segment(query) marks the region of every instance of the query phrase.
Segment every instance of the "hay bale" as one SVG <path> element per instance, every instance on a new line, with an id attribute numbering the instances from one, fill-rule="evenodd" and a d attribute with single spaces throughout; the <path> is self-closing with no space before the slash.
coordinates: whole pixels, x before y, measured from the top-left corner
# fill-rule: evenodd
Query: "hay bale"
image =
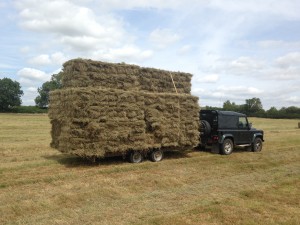
<path id="1" fill-rule="evenodd" d="M 89 60 L 76 59 L 65 62 L 62 77 L 63 88 L 50 93 L 49 115 L 52 126 L 51 134 L 52 138 L 51 146 L 62 152 L 74 154 L 83 157 L 103 157 L 111 153 L 123 153 L 129 150 L 144 150 L 156 148 L 173 149 L 182 149 L 197 146 L 199 141 L 199 113 L 198 98 L 190 95 L 191 87 L 191 74 L 178 72 L 173 72 L 149 68 L 143 68 L 135 65 L 107 63 Z"/>
<path id="2" fill-rule="evenodd" d="M 62 152 L 74 154 L 83 157 L 90 157 L 92 156 L 103 157 L 109 153 L 120 152 L 125 152 L 129 150 L 145 150 L 155 148 L 173 148 L 171 149 L 193 147 L 197 145 L 199 141 L 199 133 L 198 129 L 199 119 L 199 113 L 198 98 L 193 96 L 184 94 L 156 93 L 136 91 L 128 91 L 117 89 L 87 87 L 83 88 L 68 88 L 51 92 L 50 97 L 49 116 L 51 120 L 52 128 L 51 134 L 52 138 L 51 146 Z"/>
<path id="3" fill-rule="evenodd" d="M 123 63 L 110 63 L 81 59 L 73 59 L 63 64 L 62 83 L 65 88 L 72 87 L 97 87 L 118 89 L 130 91 L 143 91 L 159 93 L 176 93 L 172 80 L 173 79 L 178 93 L 183 93 L 190 94 L 191 90 L 191 79 L 192 75 L 188 73 L 177 72 L 173 72 L 151 68 L 145 68 L 134 65 L 131 65 Z"/>

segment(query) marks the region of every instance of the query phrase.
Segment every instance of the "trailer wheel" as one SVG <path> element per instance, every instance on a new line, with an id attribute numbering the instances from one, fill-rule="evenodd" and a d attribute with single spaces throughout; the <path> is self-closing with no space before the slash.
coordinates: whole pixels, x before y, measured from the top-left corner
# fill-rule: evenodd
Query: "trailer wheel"
<path id="1" fill-rule="evenodd" d="M 163 151 L 159 149 L 155 149 L 157 150 L 153 150 L 150 154 L 150 160 L 153 162 L 158 162 L 162 160 L 163 158 Z"/>
<path id="2" fill-rule="evenodd" d="M 141 152 L 137 151 L 132 151 L 129 156 L 129 161 L 132 163 L 139 163 L 143 161 L 143 154 L 142 156 Z"/>

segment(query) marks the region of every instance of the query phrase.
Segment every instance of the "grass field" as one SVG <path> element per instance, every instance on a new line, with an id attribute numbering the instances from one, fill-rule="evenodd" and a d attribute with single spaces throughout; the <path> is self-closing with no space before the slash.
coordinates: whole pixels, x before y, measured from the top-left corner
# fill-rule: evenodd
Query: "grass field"
<path id="1" fill-rule="evenodd" d="M 50 125 L 47 115 L 0 114 L 0 224 L 151 224 L 155 225 L 162 224 L 178 225 L 195 224 L 300 224 L 300 131 L 297 120 L 279 120 L 251 118 L 254 127 L 265 129 L 265 143 L 261 153 L 238 151 L 229 156 L 223 156 L 206 152 L 192 151 L 185 153 L 169 153 L 162 162 L 156 163 L 145 161 L 140 164 L 130 164 L 120 158 L 103 159 L 93 164 L 73 156 L 65 155 L 49 147 L 50 139 Z"/>

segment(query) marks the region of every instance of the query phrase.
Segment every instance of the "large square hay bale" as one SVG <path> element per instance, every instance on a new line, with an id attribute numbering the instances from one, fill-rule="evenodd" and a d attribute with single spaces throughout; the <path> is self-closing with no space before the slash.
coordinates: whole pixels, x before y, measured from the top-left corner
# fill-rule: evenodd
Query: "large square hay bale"
<path id="1" fill-rule="evenodd" d="M 173 72 L 151 68 L 145 68 L 134 65 L 131 65 L 123 63 L 110 63 L 81 59 L 73 59 L 63 64 L 62 83 L 65 88 L 72 87 L 97 87 L 118 89 L 132 91 L 145 91 L 159 93 L 183 93 L 190 94 L 191 88 L 191 79 L 192 75 L 188 73 L 177 72 Z M 174 87 L 175 84 L 177 91 Z"/>
<path id="2" fill-rule="evenodd" d="M 124 91 L 124 90 L 89 87 L 90 88 L 68 88 L 51 92 L 50 97 L 49 116 L 51 120 L 52 128 L 52 141 L 51 146 L 63 152 L 74 154 L 84 157 L 90 157 L 92 156 L 103 157 L 111 153 L 123 153 L 129 150 L 145 150 L 155 148 L 168 148 L 174 149 L 194 147 L 199 143 L 199 113 L 198 98 L 190 95 L 183 94 L 155 93 L 136 91 Z"/>

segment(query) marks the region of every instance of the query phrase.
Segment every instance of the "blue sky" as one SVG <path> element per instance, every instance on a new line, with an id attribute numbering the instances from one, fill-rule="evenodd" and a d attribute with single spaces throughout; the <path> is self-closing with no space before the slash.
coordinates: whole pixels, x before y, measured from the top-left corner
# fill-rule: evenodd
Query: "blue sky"
<path id="1" fill-rule="evenodd" d="M 300 0 L 249 0 L 245 1 L 231 0 L 112 0 L 18 0 L 12 1 L 0 0 L 0 20 L 0 78 L 7 77 L 19 81 L 24 92 L 23 105 L 34 105 L 34 99 L 37 95 L 37 88 L 50 79 L 51 75 L 60 71 L 64 61 L 77 57 L 112 62 L 124 62 L 149 67 L 193 73 L 192 94 L 199 96 L 200 105 L 221 106 L 226 99 L 241 105 L 246 99 L 256 97 L 260 98 L 266 110 L 273 106 L 278 108 L 290 106 L 300 106 Z"/>

